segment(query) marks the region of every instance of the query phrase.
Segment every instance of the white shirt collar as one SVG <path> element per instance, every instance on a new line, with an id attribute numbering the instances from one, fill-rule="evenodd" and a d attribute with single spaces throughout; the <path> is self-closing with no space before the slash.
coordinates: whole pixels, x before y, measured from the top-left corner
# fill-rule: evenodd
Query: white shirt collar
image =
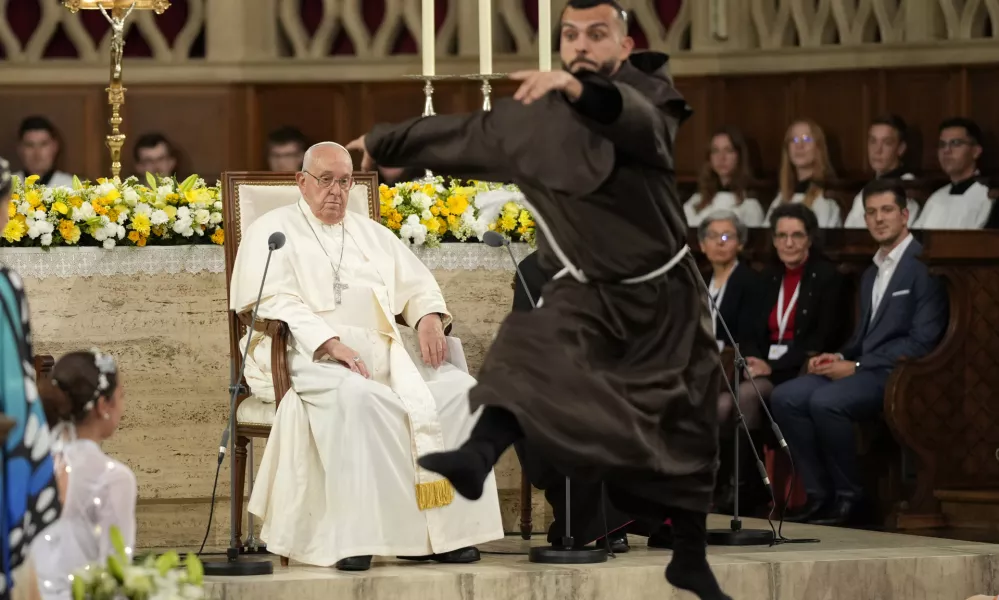
<path id="1" fill-rule="evenodd" d="M 881 250 L 875 253 L 873 260 L 874 264 L 880 268 L 886 261 L 892 264 L 897 264 L 900 259 L 914 238 L 910 232 L 900 243 L 885 256 L 883 254 Z"/>

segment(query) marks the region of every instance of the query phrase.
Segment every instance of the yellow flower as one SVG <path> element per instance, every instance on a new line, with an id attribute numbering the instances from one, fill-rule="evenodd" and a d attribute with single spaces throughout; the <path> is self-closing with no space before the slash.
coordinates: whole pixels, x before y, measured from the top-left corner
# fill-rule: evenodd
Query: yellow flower
<path id="1" fill-rule="evenodd" d="M 144 214 L 135 214 L 132 220 L 132 229 L 147 237 L 150 233 L 150 220 L 148 215 Z"/>
<path id="2" fill-rule="evenodd" d="M 113 204 L 115 200 L 119 199 L 121 196 L 120 192 L 116 189 L 113 189 L 107 193 L 102 199 L 105 203 L 109 204 Z"/>
<path id="3" fill-rule="evenodd" d="M 70 196 L 68 199 L 69 204 L 74 207 L 77 208 L 81 207 L 83 203 L 83 199 L 78 196 Z"/>
<path id="4" fill-rule="evenodd" d="M 29 187 L 34 185 L 41 177 L 38 175 L 31 175 L 25 179 L 24 184 L 25 187 Z"/>
<path id="5" fill-rule="evenodd" d="M 164 211 L 170 219 L 174 219 L 178 209 L 174 206 L 170 206 L 168 205 L 163 208 Z"/>
<path id="6" fill-rule="evenodd" d="M 13 200 L 9 202 L 8 207 L 8 217 L 14 217 L 17 213 L 17 208 L 16 204 Z"/>
<path id="7" fill-rule="evenodd" d="M 439 215 L 441 211 L 440 207 L 436 204 L 430 207 L 430 212 L 435 216 Z"/>
<path id="8" fill-rule="evenodd" d="M 529 228 L 534 226 L 535 224 L 531 217 L 530 213 L 526 210 L 521 210 L 518 220 L 521 226 L 525 228 Z"/>
<path id="9" fill-rule="evenodd" d="M 450 213 L 454 215 L 462 215 L 467 210 L 469 203 L 467 196 L 460 194 L 456 194 L 447 199 L 447 207 Z"/>
<path id="10" fill-rule="evenodd" d="M 459 223 L 459 217 L 452 214 L 447 217 L 447 222 L 450 228 L 455 228 Z"/>
<path id="11" fill-rule="evenodd" d="M 212 242 L 218 245 L 223 245 L 224 241 L 224 231 L 222 227 L 217 228 L 210 238 Z"/>
<path id="12" fill-rule="evenodd" d="M 113 223 L 116 223 L 119 215 L 118 207 L 113 207 L 115 208 L 108 209 L 107 212 L 108 219 Z"/>
<path id="13" fill-rule="evenodd" d="M 27 226 L 23 215 L 18 214 L 9 220 L 4 229 L 3 236 L 8 242 L 16 242 L 21 240 L 27 231 Z"/>
<path id="14" fill-rule="evenodd" d="M 500 219 L 499 224 L 503 231 L 511 231 L 515 229 L 517 225 L 516 219 L 511 216 L 505 215 Z"/>
<path id="15" fill-rule="evenodd" d="M 81 234 L 79 227 L 72 221 L 63 219 L 59 222 L 59 233 L 67 244 L 74 244 L 79 241 Z"/>
<path id="16" fill-rule="evenodd" d="M 439 233 L 439 223 L 437 218 L 433 218 L 426 220 L 422 221 L 422 224 L 427 227 L 428 233 L 436 234 Z"/>
<path id="17" fill-rule="evenodd" d="M 429 196 L 434 197 L 436 193 L 435 185 L 427 183 L 421 186 L 422 191 Z"/>
<path id="18" fill-rule="evenodd" d="M 146 245 L 147 238 L 136 231 L 132 230 L 128 235 L 128 239 L 137 245 L 141 247 Z"/>
<path id="19" fill-rule="evenodd" d="M 69 212 L 69 207 L 65 206 L 67 205 L 59 200 L 52 205 L 52 209 L 60 214 L 65 215 Z M 73 198 L 70 198 L 70 202 L 72 203 Z"/>
<path id="20" fill-rule="evenodd" d="M 189 203 L 208 203 L 210 200 L 210 195 L 207 190 L 202 188 L 203 189 L 190 190 L 185 193 L 185 200 Z"/>
<path id="21" fill-rule="evenodd" d="M 163 237 L 166 231 L 165 227 L 161 225 L 157 225 L 159 226 L 152 227 L 152 234 L 157 237 Z"/>
<path id="22" fill-rule="evenodd" d="M 447 231 L 447 221 L 442 218 L 437 217 L 438 227 L 437 232 L 442 234 Z"/>
<path id="23" fill-rule="evenodd" d="M 166 195 L 165 200 L 168 204 L 176 204 L 180 198 L 178 194 L 174 193 L 171 193 Z"/>
<path id="24" fill-rule="evenodd" d="M 27 192 L 25 199 L 33 209 L 42 204 L 41 194 L 36 190 L 33 189 Z"/>

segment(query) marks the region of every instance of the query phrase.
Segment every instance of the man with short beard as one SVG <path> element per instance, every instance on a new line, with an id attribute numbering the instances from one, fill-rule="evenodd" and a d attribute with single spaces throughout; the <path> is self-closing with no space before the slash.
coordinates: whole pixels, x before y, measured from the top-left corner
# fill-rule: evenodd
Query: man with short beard
<path id="1" fill-rule="evenodd" d="M 524 438 L 564 474 L 580 481 L 604 481 L 612 504 L 649 524 L 672 518 L 673 554 L 665 575 L 672 584 L 708 600 L 726 600 L 706 560 L 706 516 L 713 492 L 718 448 L 717 399 L 721 375 L 703 283 L 686 245 L 687 227 L 675 184 L 674 140 L 678 127 L 692 113 L 667 72 L 668 56 L 654 52 L 632 53 L 633 41 L 627 35 L 626 14 L 615 0 L 571 0 L 561 19 L 561 55 L 565 71 L 513 73 L 521 85 L 512 99 L 497 100 L 491 112 L 418 118 L 395 126 L 379 125 L 349 146 L 364 151 L 364 168 L 421 166 L 462 177 L 518 184 L 545 240 L 538 247 L 539 266 L 557 275 L 545 287 L 541 309 L 507 315 L 469 396 L 472 407 L 486 406 L 469 440 L 456 451 L 423 455 L 418 464 L 447 478 L 462 497 L 477 499 L 489 472 L 505 448 Z"/>

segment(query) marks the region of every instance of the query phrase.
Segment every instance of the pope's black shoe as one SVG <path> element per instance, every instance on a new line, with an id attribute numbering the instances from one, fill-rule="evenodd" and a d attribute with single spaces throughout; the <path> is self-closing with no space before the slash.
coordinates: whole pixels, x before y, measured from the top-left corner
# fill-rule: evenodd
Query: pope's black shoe
<path id="1" fill-rule="evenodd" d="M 845 526 L 851 523 L 859 512 L 860 504 L 856 500 L 844 498 L 840 498 L 825 509 L 821 511 L 808 521 L 810 524 L 826 526 Z"/>
<path id="2" fill-rule="evenodd" d="M 465 547 L 448 552 L 437 554 L 418 556 L 401 556 L 396 557 L 403 560 L 420 561 L 432 561 L 449 564 L 464 564 L 478 562 L 481 558 L 480 552 L 474 547 Z"/>
<path id="3" fill-rule="evenodd" d="M 368 555 L 366 556 L 360 556 L 350 557 L 342 559 L 335 564 L 335 569 L 343 571 L 366 571 L 370 569 L 372 558 L 372 556 Z"/>

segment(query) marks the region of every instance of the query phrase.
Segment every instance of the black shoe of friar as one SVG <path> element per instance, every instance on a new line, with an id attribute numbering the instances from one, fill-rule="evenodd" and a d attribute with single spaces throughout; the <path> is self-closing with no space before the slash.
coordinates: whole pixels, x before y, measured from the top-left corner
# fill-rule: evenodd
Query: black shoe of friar
<path id="1" fill-rule="evenodd" d="M 340 560 L 334 565 L 337 570 L 344 571 L 350 571 L 354 572 L 361 571 L 366 571 L 370 569 L 372 558 L 372 556 L 369 555 L 365 556 L 358 556 L 345 558 Z"/>
<path id="2" fill-rule="evenodd" d="M 396 557 L 403 560 L 418 561 L 434 561 L 439 563 L 454 564 L 465 564 L 477 562 L 482 558 L 477 548 L 473 547 L 465 547 L 448 552 L 422 556 L 401 556 Z"/>

